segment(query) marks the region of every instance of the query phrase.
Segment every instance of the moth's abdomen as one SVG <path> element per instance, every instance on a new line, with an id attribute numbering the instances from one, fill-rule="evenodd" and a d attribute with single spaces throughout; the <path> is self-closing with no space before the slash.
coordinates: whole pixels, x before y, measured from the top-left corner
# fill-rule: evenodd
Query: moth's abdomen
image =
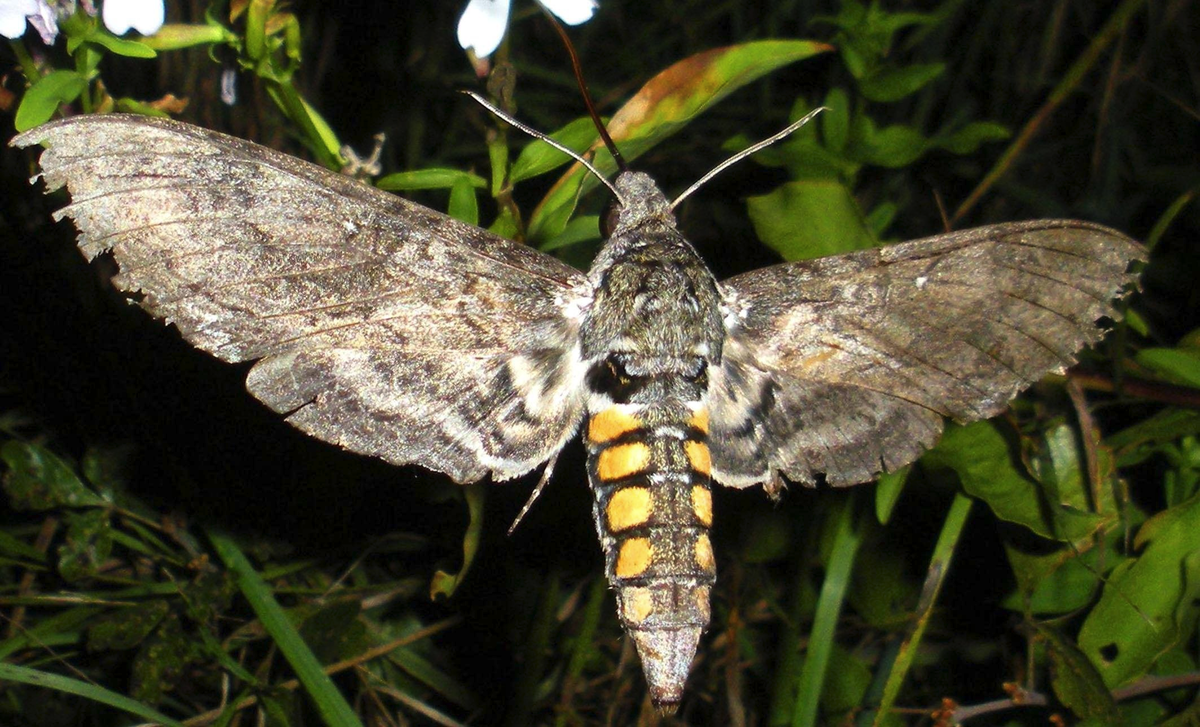
<path id="1" fill-rule="evenodd" d="M 614 404 L 590 415 L 586 434 L 596 527 L 606 556 L 606 574 L 617 595 L 619 615 L 627 632 L 634 638 L 655 704 L 668 709 L 678 702 L 700 635 L 710 620 L 709 594 L 715 579 L 715 562 L 708 532 L 712 522 L 712 507 L 707 410 L 700 404 L 671 400 L 649 404 Z"/>

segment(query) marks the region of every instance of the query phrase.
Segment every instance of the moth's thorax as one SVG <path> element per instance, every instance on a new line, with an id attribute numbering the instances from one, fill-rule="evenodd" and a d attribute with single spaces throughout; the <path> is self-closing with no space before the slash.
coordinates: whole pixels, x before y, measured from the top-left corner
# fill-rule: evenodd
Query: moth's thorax
<path id="1" fill-rule="evenodd" d="M 626 235 L 614 235 L 599 254 L 589 274 L 593 297 L 581 323 L 581 350 L 585 360 L 595 360 L 618 353 L 637 359 L 690 359 L 698 357 L 719 366 L 725 331 L 720 308 L 721 298 L 714 278 L 690 244 L 672 227 L 659 224 L 648 224 Z M 646 361 L 643 365 L 653 367 L 653 361 Z"/>

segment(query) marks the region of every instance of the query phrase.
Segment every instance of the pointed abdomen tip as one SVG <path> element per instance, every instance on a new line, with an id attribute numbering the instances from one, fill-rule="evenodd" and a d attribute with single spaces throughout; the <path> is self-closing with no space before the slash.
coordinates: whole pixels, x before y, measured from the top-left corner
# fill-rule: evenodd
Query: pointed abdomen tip
<path id="1" fill-rule="evenodd" d="M 649 695 L 654 706 L 665 714 L 674 714 L 681 700 L 684 687 L 702 630 L 700 627 L 685 626 L 665 629 L 636 629 L 631 632 L 641 661 L 649 689 Z"/>

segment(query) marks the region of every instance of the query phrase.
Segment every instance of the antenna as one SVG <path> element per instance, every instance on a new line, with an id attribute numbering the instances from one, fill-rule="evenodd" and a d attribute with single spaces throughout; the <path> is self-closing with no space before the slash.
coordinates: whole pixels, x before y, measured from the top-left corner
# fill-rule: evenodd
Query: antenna
<path id="1" fill-rule="evenodd" d="M 597 112 L 583 77 L 582 68 L 574 48 L 564 28 L 549 11 L 539 3 L 543 13 L 560 36 L 568 52 L 578 86 L 581 92 L 587 111 L 598 131 L 600 136 L 621 172 L 627 171 L 628 167 L 617 147 L 600 118 Z"/>
<path id="2" fill-rule="evenodd" d="M 684 191 L 671 203 L 669 208 L 673 210 L 685 199 L 718 174 L 738 162 L 764 148 L 788 136 L 808 122 L 822 111 L 828 110 L 828 107 L 818 107 L 800 119 L 779 132 L 735 154 L 719 164 Z"/>
<path id="3" fill-rule="evenodd" d="M 583 165 L 602 183 L 611 191 L 616 199 L 625 207 L 626 201 L 618 191 L 592 163 L 565 145 L 517 120 L 478 94 L 472 91 L 461 91 L 494 115 L 523 132 L 550 145 Z"/>

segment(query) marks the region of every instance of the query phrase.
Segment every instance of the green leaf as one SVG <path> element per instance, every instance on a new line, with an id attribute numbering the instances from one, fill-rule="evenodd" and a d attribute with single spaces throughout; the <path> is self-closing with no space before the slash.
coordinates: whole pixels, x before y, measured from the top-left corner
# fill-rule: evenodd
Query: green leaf
<path id="1" fill-rule="evenodd" d="M 1039 484 L 1018 467 L 1005 439 L 991 422 L 983 421 L 966 426 L 948 425 L 941 441 L 921 460 L 928 466 L 953 469 L 968 493 L 985 501 L 999 518 L 1026 526 L 1036 534 L 1049 539 L 1073 542 L 1092 534 L 1108 521 L 1105 517 L 1049 502 Z"/>
<path id="2" fill-rule="evenodd" d="M 848 153 L 851 157 L 864 163 L 889 168 L 900 168 L 910 164 L 926 152 L 930 145 L 928 139 L 916 128 L 904 125 L 892 125 L 877 131 L 872 124 L 860 124 L 855 126 L 858 132 Z"/>
<path id="3" fill-rule="evenodd" d="M 554 250 L 585 242 L 600 240 L 599 215 L 586 215 L 573 218 L 567 225 L 561 234 L 545 243 L 540 249 L 544 252 L 548 252 Z"/>
<path id="4" fill-rule="evenodd" d="M 140 43 L 155 50 L 177 50 L 202 45 L 234 42 L 238 37 L 218 23 L 214 22 L 209 24 L 165 24 L 158 32 L 151 36 L 143 38 Z"/>
<path id="5" fill-rule="evenodd" d="M 1089 489 L 1086 474 L 1087 465 L 1076 439 L 1075 429 L 1065 424 L 1058 424 L 1045 431 L 1042 440 L 1042 445 L 1029 462 L 1036 479 L 1044 486 L 1049 501 L 1060 506 L 1067 506 L 1083 511 L 1093 508 L 1100 512 L 1113 511 L 1116 507 L 1111 487 L 1102 486 L 1095 489 L 1102 502 L 1092 503 L 1093 494 Z M 1102 479 L 1106 479 L 1113 471 L 1111 451 L 1102 446 L 1097 448 L 1098 470 Z"/>
<path id="6" fill-rule="evenodd" d="M 828 108 L 820 117 L 822 134 L 827 148 L 836 152 L 844 151 L 849 136 L 850 120 L 852 114 L 848 95 L 843 89 L 833 88 L 827 93 L 822 105 Z"/>
<path id="7" fill-rule="evenodd" d="M 87 86 L 87 79 L 76 71 L 56 70 L 37 80 L 26 92 L 16 113 L 14 124 L 17 131 L 25 131 L 48 121 L 62 104 L 73 102 L 83 93 Z"/>
<path id="8" fill-rule="evenodd" d="M 877 244 L 866 225 L 856 201 L 845 184 L 835 179 L 815 179 L 790 182 L 765 195 L 747 199 L 748 213 L 759 238 L 787 260 L 812 259 L 837 253 L 870 248 Z"/>
<path id="9" fill-rule="evenodd" d="M 908 465 L 894 472 L 881 474 L 877 482 L 875 503 L 877 520 L 882 524 L 886 524 L 906 484 L 910 470 Z"/>
<path id="10" fill-rule="evenodd" d="M 1200 350 L 1184 348 L 1147 348 L 1136 352 L 1135 359 L 1138 363 L 1151 369 L 1170 381 L 1189 386 L 1200 388 Z"/>
<path id="11" fill-rule="evenodd" d="M 483 523 L 483 507 L 486 497 L 486 491 L 480 485 L 468 485 L 463 488 L 469 514 L 469 523 L 463 539 L 463 563 L 458 573 L 454 574 L 439 570 L 433 576 L 430 588 L 430 597 L 434 599 L 451 596 L 466 576 L 477 552 Z"/>
<path id="12" fill-rule="evenodd" d="M 1039 615 L 1058 615 L 1084 608 L 1092 601 L 1101 581 L 1100 567 L 1112 567 L 1115 555 L 1095 547 L 1081 553 L 1074 547 L 1061 547 L 1049 553 L 1024 551 L 1007 542 L 1005 548 L 1012 572 L 1017 581 L 1017 587 L 1000 605 L 1017 612 Z"/>
<path id="13" fill-rule="evenodd" d="M 1126 467 L 1140 463 L 1175 441 L 1182 437 L 1200 435 L 1200 412 L 1189 409 L 1168 408 L 1160 411 L 1148 418 L 1112 435 L 1106 439 L 1106 445 L 1117 453 L 1117 466 Z"/>
<path id="14" fill-rule="evenodd" d="M 571 161 L 570 157 L 539 138 L 523 149 L 509 172 L 509 181 L 513 184 L 543 174 Z M 581 154 L 589 148 L 598 138 L 598 133 L 590 117 L 585 117 L 575 120 L 549 135 L 552 139 Z"/>
<path id="15" fill-rule="evenodd" d="M 1008 139 L 1011 135 L 1011 131 L 1003 125 L 995 122 L 985 121 L 969 123 L 956 131 L 943 136 L 935 137 L 934 144 L 952 153 L 962 155 L 974 153 L 981 144 Z"/>
<path id="16" fill-rule="evenodd" d="M 157 599 L 132 606 L 120 608 L 106 614 L 89 625 L 87 633 L 87 646 L 90 651 L 129 649 L 139 645 L 162 621 L 169 614 L 170 607 L 168 601 Z"/>
<path id="17" fill-rule="evenodd" d="M 1111 725 L 1121 722 L 1113 696 L 1088 658 L 1076 645 L 1045 624 L 1035 623 L 1038 633 L 1046 639 L 1051 668 L 1051 684 L 1059 700 L 1080 718 L 1098 720 L 1103 724 Z"/>
<path id="18" fill-rule="evenodd" d="M 3 486 L 14 508 L 21 510 L 45 510 L 60 506 L 75 507 L 107 505 L 106 501 L 88 488 L 79 478 L 70 466 L 55 454 L 39 445 L 10 440 L 0 447 L 0 457 L 9 468 L 3 479 Z"/>
<path id="19" fill-rule="evenodd" d="M 945 69 L 945 63 L 937 63 L 916 64 L 904 67 L 883 66 L 859 81 L 859 89 L 867 99 L 878 102 L 893 102 L 911 95 L 941 75 Z"/>
<path id="20" fill-rule="evenodd" d="M 795 40 L 764 40 L 702 52 L 674 64 L 648 81 L 610 120 L 608 130 L 627 161 L 631 161 L 680 129 L 730 93 L 785 65 L 831 50 L 831 46 L 813 41 Z M 557 236 L 564 229 L 579 196 L 599 183 L 577 163 L 555 185 L 530 218 L 529 239 L 539 243 Z M 616 167 L 607 151 L 599 151 L 594 162 L 603 174 L 611 174 Z"/>
<path id="21" fill-rule="evenodd" d="M 452 217 L 466 223 L 474 226 L 478 225 L 479 212 L 478 203 L 475 191 L 475 186 L 470 179 L 460 177 L 452 186 L 448 206 L 448 214 Z"/>
<path id="22" fill-rule="evenodd" d="M 95 576 L 111 554 L 113 542 L 113 534 L 110 527 L 109 510 L 98 508 L 79 512 L 71 512 L 68 516 L 68 527 L 65 541 L 59 549 L 59 573 L 68 581 L 74 582 Z"/>
<path id="23" fill-rule="evenodd" d="M 364 624 L 360 621 L 361 607 L 357 601 L 350 599 L 339 599 L 321 606 L 305 618 L 298 628 L 302 638 L 320 662 L 326 664 L 333 663 L 356 653 L 366 645 L 366 632 Z"/>
<path id="24" fill-rule="evenodd" d="M 475 174 L 451 168 L 429 168 L 391 174 L 380 178 L 375 185 L 381 189 L 392 191 L 405 191 L 439 189 L 451 189 L 457 184 L 465 182 L 469 187 L 481 189 L 487 186 L 486 180 Z"/>
<path id="25" fill-rule="evenodd" d="M 153 58 L 158 55 L 155 50 L 143 42 L 137 40 L 125 39 L 114 35 L 101 27 L 97 27 L 95 31 L 88 40 L 104 47 L 117 55 L 136 58 Z"/>
<path id="26" fill-rule="evenodd" d="M 1098 669 L 1106 685 L 1112 689 L 1144 674 L 1158 657 L 1183 639 L 1191 638 L 1196 614 L 1194 602 L 1200 595 L 1200 495 L 1182 504 L 1163 511 L 1141 526 L 1135 545 L 1144 549 L 1136 559 L 1123 563 L 1110 574 L 1098 602 L 1082 625 L 1078 639 L 1079 646 Z"/>
<path id="27" fill-rule="evenodd" d="M 187 666 L 194 661 L 199 654 L 199 645 L 184 632 L 177 616 L 171 615 L 164 620 L 154 634 L 144 641 L 133 664 L 131 691 L 134 697 L 146 703 L 156 704 L 162 700 L 168 692 L 172 691 L 182 676 Z"/>
<path id="28" fill-rule="evenodd" d="M 133 99 L 123 97 L 114 99 L 115 107 L 121 112 L 126 113 L 130 113 L 163 118 L 169 118 L 170 114 L 149 104 Z"/>

